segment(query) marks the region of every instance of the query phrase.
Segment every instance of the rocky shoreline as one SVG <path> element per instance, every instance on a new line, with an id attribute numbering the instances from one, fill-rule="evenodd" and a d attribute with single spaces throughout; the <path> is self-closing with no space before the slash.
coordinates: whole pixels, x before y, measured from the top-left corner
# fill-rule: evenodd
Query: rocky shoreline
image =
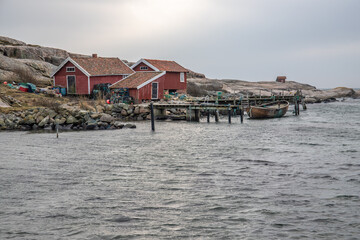
<path id="1" fill-rule="evenodd" d="M 238 98 L 241 96 L 267 96 L 269 97 L 273 95 L 292 95 L 299 89 L 305 97 L 305 103 L 315 103 L 336 101 L 336 99 L 343 98 L 360 98 L 360 90 L 355 90 L 351 88 L 341 87 L 325 90 L 320 90 L 313 86 L 292 81 L 288 81 L 284 83 L 264 81 L 262 82 L 251 82 L 239 80 L 223 80 L 203 78 L 188 78 L 188 91 L 191 95 L 200 97 L 201 96 L 216 96 L 219 91 L 224 92 L 223 97 L 228 98 Z"/>
<path id="2" fill-rule="evenodd" d="M 117 113 L 111 115 L 107 113 L 101 113 L 75 109 L 66 109 L 64 108 L 58 111 L 47 108 L 31 108 L 26 110 L 7 113 L 0 113 L 0 130 L 42 130 L 40 129 L 49 130 L 55 130 L 57 125 L 59 130 L 107 130 L 127 128 L 136 128 L 135 124 L 124 122 L 124 120 L 131 120 L 130 116 L 131 114 L 125 116 L 125 112 L 121 111 L 123 115 L 119 118 Z M 136 116 L 138 120 L 141 115 Z M 119 109 L 118 107 L 113 109 Z"/>

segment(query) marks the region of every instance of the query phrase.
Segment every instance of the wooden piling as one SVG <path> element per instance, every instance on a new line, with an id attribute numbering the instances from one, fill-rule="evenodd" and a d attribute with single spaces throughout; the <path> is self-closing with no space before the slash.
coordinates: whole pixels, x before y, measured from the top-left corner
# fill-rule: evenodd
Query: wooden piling
<path id="1" fill-rule="evenodd" d="M 59 137 L 59 133 L 58 128 L 59 130 L 59 125 L 60 124 L 56 123 L 56 137 L 58 138 Z"/>
<path id="2" fill-rule="evenodd" d="M 219 113 L 217 109 L 215 112 L 215 122 L 218 123 L 219 121 Z"/>
<path id="3" fill-rule="evenodd" d="M 240 108 L 240 122 L 243 123 L 243 117 L 244 113 L 242 108 Z"/>
<path id="4" fill-rule="evenodd" d="M 207 122 L 210 123 L 210 111 L 211 110 L 207 109 Z"/>
<path id="5" fill-rule="evenodd" d="M 229 106 L 228 111 L 228 123 L 231 124 L 231 109 Z"/>
<path id="6" fill-rule="evenodd" d="M 150 103 L 150 107 L 151 119 L 151 127 L 152 131 L 155 131 L 155 119 L 154 112 L 153 103 Z"/>

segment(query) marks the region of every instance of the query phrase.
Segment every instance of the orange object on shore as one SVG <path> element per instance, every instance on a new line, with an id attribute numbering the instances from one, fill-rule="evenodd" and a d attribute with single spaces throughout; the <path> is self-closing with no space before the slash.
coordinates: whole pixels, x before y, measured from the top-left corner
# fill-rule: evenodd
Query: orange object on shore
<path id="1" fill-rule="evenodd" d="M 110 100 L 109 99 L 106 101 L 108 105 L 109 103 L 110 105 Z"/>
<path id="2" fill-rule="evenodd" d="M 4 84 L 7 85 L 7 82 L 5 80 Z"/>

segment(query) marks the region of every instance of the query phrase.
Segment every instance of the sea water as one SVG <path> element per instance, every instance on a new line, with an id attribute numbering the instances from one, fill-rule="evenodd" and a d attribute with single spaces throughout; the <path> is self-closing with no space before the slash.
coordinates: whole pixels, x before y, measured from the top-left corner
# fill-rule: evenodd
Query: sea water
<path id="1" fill-rule="evenodd" d="M 61 132 L 57 140 L 55 133 L 0 132 L 0 239 L 360 239 L 360 100 L 347 99 L 346 101 L 308 105 L 308 111 L 301 111 L 300 116 L 293 116 L 291 108 L 284 118 L 264 120 L 245 119 L 242 125 L 238 116 L 228 125 L 226 116 L 217 123 L 208 123 L 203 118 L 200 123 L 178 122 L 156 122 L 156 132 L 151 132 L 150 122 L 136 122 L 137 128 L 108 131 L 93 131 Z"/>

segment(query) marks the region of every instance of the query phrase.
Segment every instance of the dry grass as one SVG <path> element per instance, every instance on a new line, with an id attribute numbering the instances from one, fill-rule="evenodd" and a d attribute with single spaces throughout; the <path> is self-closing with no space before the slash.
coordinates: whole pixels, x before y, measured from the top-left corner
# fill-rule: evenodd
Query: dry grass
<path id="1" fill-rule="evenodd" d="M 59 112 L 61 109 L 61 107 L 60 107 L 62 103 L 53 98 L 52 99 L 48 98 L 38 98 L 35 102 L 36 105 L 39 106 L 48 108 L 54 110 L 55 112 Z"/>
<path id="2" fill-rule="evenodd" d="M 96 107 L 94 107 L 90 100 L 87 97 L 83 96 L 79 96 L 78 99 L 78 104 L 80 108 L 84 110 L 91 111 L 95 112 L 96 111 Z"/>
<path id="3" fill-rule="evenodd" d="M 60 105 L 69 101 L 67 98 L 56 98 L 49 96 L 45 94 L 36 94 L 32 93 L 22 92 L 16 89 L 12 89 L 4 85 L 0 85 L 0 94 L 6 96 L 10 96 L 14 98 L 20 102 L 22 106 L 21 107 L 13 105 L 15 106 L 8 108 L 2 108 L 1 107 L 0 112 L 4 112 L 19 111 L 28 109 L 34 107 L 46 107 L 50 106 L 52 108 L 57 109 L 57 105 L 61 106 Z"/>

